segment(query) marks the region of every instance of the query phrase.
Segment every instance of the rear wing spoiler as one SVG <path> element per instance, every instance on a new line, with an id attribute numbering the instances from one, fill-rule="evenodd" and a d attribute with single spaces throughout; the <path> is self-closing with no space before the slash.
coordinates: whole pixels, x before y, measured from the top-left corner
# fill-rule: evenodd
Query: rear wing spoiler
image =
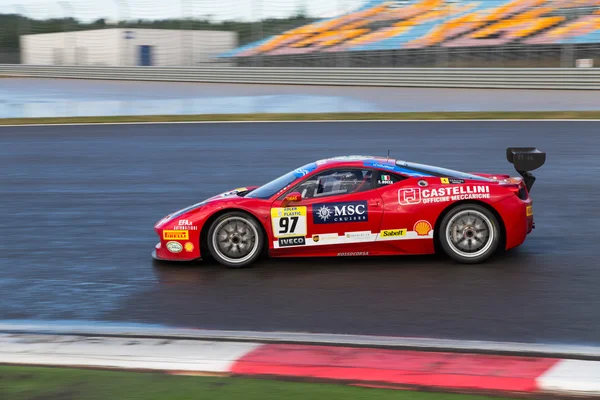
<path id="1" fill-rule="evenodd" d="M 506 153 L 508 162 L 513 164 L 518 173 L 523 177 L 527 190 L 530 191 L 536 179 L 530 172 L 544 165 L 546 160 L 546 153 L 539 150 L 533 147 L 513 147 L 507 149 Z"/>

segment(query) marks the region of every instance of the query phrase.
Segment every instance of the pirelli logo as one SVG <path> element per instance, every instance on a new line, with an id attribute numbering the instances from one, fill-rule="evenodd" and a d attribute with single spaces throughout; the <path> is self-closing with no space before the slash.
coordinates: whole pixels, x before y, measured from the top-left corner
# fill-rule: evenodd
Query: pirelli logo
<path id="1" fill-rule="evenodd" d="M 163 239 L 166 240 L 189 240 L 189 231 L 187 230 L 163 230 Z"/>

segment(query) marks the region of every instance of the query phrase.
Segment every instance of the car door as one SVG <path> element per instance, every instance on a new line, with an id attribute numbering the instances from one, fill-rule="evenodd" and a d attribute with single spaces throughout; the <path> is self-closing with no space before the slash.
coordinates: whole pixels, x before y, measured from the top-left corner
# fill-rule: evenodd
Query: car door
<path id="1" fill-rule="evenodd" d="M 429 211 L 430 207 L 421 203 L 421 190 L 429 185 L 429 178 L 412 178 L 388 172 L 379 172 L 379 177 L 377 181 L 377 191 L 382 195 L 384 216 L 376 246 L 377 250 L 383 253 L 407 253 L 412 254 L 431 253 L 433 249 L 433 225 L 435 221 L 435 214 Z"/>
<path id="2" fill-rule="evenodd" d="M 368 168 L 334 168 L 323 171 L 308 177 L 274 201 L 271 210 L 271 220 L 274 240 L 271 247 L 274 254 L 295 256 L 310 255 L 368 255 L 368 249 L 375 242 L 381 224 L 383 205 L 381 196 L 375 188 L 373 179 L 375 171 L 369 169 Z M 298 192 L 302 195 L 299 200 L 288 204 L 283 203 L 286 194 Z"/>

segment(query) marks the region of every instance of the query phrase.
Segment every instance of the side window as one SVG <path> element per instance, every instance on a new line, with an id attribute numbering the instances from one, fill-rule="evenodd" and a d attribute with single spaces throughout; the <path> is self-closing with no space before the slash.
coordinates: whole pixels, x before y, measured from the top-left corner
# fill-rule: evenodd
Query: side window
<path id="1" fill-rule="evenodd" d="M 377 174 L 378 178 L 377 176 L 376 187 L 379 187 L 377 188 L 388 186 L 405 179 L 403 176 L 383 171 L 378 171 Z"/>
<path id="2" fill-rule="evenodd" d="M 307 199 L 354 193 L 369 190 L 373 188 L 373 183 L 372 179 L 375 171 L 363 169 L 337 169 L 335 170 L 330 170 L 314 176 L 303 182 L 293 190 L 302 193 L 302 197 Z"/>

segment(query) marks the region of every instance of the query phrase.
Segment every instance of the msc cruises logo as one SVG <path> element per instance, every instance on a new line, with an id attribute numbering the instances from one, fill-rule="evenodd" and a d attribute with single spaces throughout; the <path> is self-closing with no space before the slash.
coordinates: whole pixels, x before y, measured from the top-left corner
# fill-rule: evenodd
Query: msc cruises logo
<path id="1" fill-rule="evenodd" d="M 366 201 L 354 201 L 352 202 L 326 203 L 320 204 L 315 204 L 313 207 L 313 222 L 316 224 L 342 223 L 347 222 L 361 222 L 368 221 L 368 210 Z"/>

